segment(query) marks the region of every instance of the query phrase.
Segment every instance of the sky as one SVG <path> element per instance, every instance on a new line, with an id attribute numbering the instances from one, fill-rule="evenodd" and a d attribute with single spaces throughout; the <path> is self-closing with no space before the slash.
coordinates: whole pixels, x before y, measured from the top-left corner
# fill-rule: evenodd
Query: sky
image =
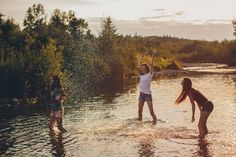
<path id="1" fill-rule="evenodd" d="M 77 17 L 86 19 L 90 28 L 94 34 L 98 34 L 101 30 L 101 19 L 110 16 L 113 22 L 117 28 L 117 32 L 121 34 L 140 35 L 144 36 L 155 35 L 159 36 L 168 35 L 175 37 L 191 39 L 206 40 L 212 41 L 213 40 L 223 40 L 225 39 L 230 40 L 234 39 L 233 32 L 232 20 L 236 18 L 236 0 L 0 0 L 0 12 L 6 16 L 4 17 L 13 17 L 21 26 L 26 14 L 27 9 L 34 4 L 42 3 L 49 19 L 54 9 L 58 8 L 63 11 L 67 11 L 71 10 L 75 11 Z"/>

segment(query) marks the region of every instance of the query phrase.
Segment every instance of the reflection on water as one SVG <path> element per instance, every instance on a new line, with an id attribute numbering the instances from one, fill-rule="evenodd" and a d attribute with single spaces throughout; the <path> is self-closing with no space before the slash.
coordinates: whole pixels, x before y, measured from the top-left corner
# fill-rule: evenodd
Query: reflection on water
<path id="1" fill-rule="evenodd" d="M 148 139 L 146 140 L 140 141 L 140 144 L 138 148 L 139 148 L 138 151 L 138 152 L 140 156 L 141 157 L 150 157 L 155 156 L 155 147 L 153 141 L 154 140 Z"/>
<path id="2" fill-rule="evenodd" d="M 65 156 L 65 154 L 63 142 L 63 137 L 61 132 L 50 131 L 50 135 L 51 139 L 52 148 L 51 152 L 53 156 Z"/>
<path id="3" fill-rule="evenodd" d="M 204 139 L 200 139 L 198 145 L 199 148 L 196 155 L 198 156 L 211 157 L 212 156 L 209 149 L 210 145 L 210 143 L 208 143 L 208 141 Z"/>
<path id="4" fill-rule="evenodd" d="M 11 115 L 12 118 L 0 117 L 0 156 L 77 156 L 85 157 L 90 156 L 110 156 L 117 157 L 124 156 L 135 157 L 140 156 L 144 157 L 159 156 L 236 156 L 236 122 L 236 101 L 235 97 L 236 93 L 236 75 L 231 73 L 198 73 L 187 74 L 187 77 L 191 77 L 194 87 L 198 89 L 214 103 L 215 108 L 208 121 L 209 134 L 205 140 L 201 141 L 196 137 L 198 135 L 197 120 L 199 117 L 199 111 L 196 111 L 196 122 L 191 123 L 191 106 L 188 101 L 178 106 L 173 103 L 181 90 L 180 82 L 184 76 L 164 77 L 160 77 L 152 82 L 152 87 L 154 107 L 158 120 L 157 125 L 153 127 L 147 105 L 144 106 L 143 117 L 142 122 L 136 120 L 137 116 L 137 100 L 139 94 L 137 80 L 132 80 L 120 88 L 115 89 L 109 88 L 101 90 L 87 102 L 70 104 L 66 104 L 64 125 L 68 132 L 62 134 L 58 131 L 54 132 L 50 132 L 48 128 L 49 116 L 49 112 L 32 112 L 29 114 Z M 76 96 L 72 99 L 76 101 Z"/>

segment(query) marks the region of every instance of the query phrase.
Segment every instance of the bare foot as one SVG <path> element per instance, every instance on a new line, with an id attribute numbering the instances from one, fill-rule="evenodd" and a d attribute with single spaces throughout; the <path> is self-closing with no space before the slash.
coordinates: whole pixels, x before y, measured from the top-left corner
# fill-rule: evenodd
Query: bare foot
<path id="1" fill-rule="evenodd" d="M 158 120 L 153 120 L 152 123 L 154 125 L 156 125 L 157 121 Z"/>
<path id="2" fill-rule="evenodd" d="M 137 118 L 138 121 L 142 121 L 142 119 L 141 118 Z"/>

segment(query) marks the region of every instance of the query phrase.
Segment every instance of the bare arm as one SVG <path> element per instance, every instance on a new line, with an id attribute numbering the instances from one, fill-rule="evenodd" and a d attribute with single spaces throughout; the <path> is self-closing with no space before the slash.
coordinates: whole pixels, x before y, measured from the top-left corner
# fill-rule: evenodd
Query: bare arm
<path id="1" fill-rule="evenodd" d="M 142 53 L 141 57 L 138 63 L 138 69 L 142 68 L 141 67 L 141 62 L 145 54 L 146 53 Z"/>
<path id="2" fill-rule="evenodd" d="M 68 94 L 66 92 L 64 86 L 61 90 L 61 97 L 64 101 L 65 100 L 68 98 Z"/>
<path id="3" fill-rule="evenodd" d="M 191 104 L 192 104 L 192 121 L 190 122 L 194 122 L 195 120 L 195 103 L 193 97 L 191 93 L 188 94 Z"/>

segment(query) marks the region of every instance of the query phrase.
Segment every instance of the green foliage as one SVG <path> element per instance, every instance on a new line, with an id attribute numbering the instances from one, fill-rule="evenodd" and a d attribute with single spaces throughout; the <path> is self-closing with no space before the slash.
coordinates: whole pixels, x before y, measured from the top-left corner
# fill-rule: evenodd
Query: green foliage
<path id="1" fill-rule="evenodd" d="M 236 20 L 235 18 L 232 22 L 234 30 L 234 35 L 236 38 Z"/>
<path id="2" fill-rule="evenodd" d="M 35 4 L 28 8 L 23 25 L 23 30 L 20 29 L 19 25 L 15 23 L 13 19 L 4 19 L 4 15 L 0 14 L 0 99 L 21 98 L 27 100 L 38 100 L 35 98 L 46 98 L 49 94 L 49 89 L 50 77 L 55 74 L 58 74 L 69 91 L 76 92 L 81 99 L 100 85 L 108 84 L 112 82 L 118 83 L 131 76 L 138 74 L 137 65 L 137 61 L 140 57 L 141 52 L 146 48 L 147 54 L 144 59 L 144 62 L 151 63 L 151 54 L 153 49 L 157 49 L 158 53 L 154 63 L 154 70 L 169 69 L 178 69 L 182 66 L 178 60 L 185 62 L 211 62 L 226 63 L 232 65 L 236 65 L 236 45 L 235 41 L 224 41 L 220 42 L 216 41 L 211 42 L 180 39 L 167 36 L 161 37 L 153 36 L 145 37 L 128 35 L 124 36 L 117 33 L 117 30 L 110 17 L 102 19 L 101 30 L 97 38 L 88 28 L 88 24 L 84 19 L 76 17 L 73 11 L 64 12 L 56 8 L 47 23 L 45 11 L 43 5 L 39 4 Z M 236 33 L 236 23 L 234 20 L 233 25 Z"/>
<path id="3" fill-rule="evenodd" d="M 62 53 L 57 49 L 55 45 L 55 41 L 52 39 L 50 39 L 47 45 L 41 49 L 39 54 L 37 57 L 33 55 L 33 53 L 29 54 L 28 59 L 25 60 L 25 64 L 27 71 L 25 75 L 29 81 L 30 88 L 29 91 L 31 97 L 33 97 L 40 96 L 40 97 L 44 96 L 47 92 L 49 85 L 50 81 L 50 77 L 55 74 L 61 76 L 62 80 L 65 80 L 65 76 L 60 71 L 62 67 L 63 59 Z"/>
<path id="4" fill-rule="evenodd" d="M 234 65 L 235 67 L 236 63 L 236 40 L 232 41 L 231 41 L 229 45 L 229 49 L 227 57 L 228 57 L 229 66 L 230 65 Z"/>
<path id="5" fill-rule="evenodd" d="M 32 34 L 37 33 L 38 30 L 41 29 L 42 25 L 45 25 L 46 23 L 46 17 L 44 8 L 42 4 L 37 4 L 39 5 L 34 4 L 33 6 L 28 8 L 26 18 L 24 19 L 24 23 L 23 23 L 25 31 Z"/>
<path id="6" fill-rule="evenodd" d="M 98 53 L 104 56 L 108 61 L 112 59 L 112 55 L 116 42 L 116 38 L 119 36 L 116 33 L 116 29 L 114 25 L 113 25 L 110 17 L 103 19 L 102 24 L 102 30 L 98 38 Z"/>
<path id="7" fill-rule="evenodd" d="M 109 17 L 102 20 L 102 30 L 98 38 L 98 47 L 97 51 L 101 58 L 104 58 L 105 62 L 110 66 L 111 71 L 107 78 L 109 80 L 117 81 L 121 81 L 126 77 L 133 74 L 136 68 L 136 57 L 135 53 L 136 49 L 134 45 L 132 46 L 131 40 L 128 40 L 121 36 L 116 33 L 116 28 L 112 22 L 110 17 Z"/>

